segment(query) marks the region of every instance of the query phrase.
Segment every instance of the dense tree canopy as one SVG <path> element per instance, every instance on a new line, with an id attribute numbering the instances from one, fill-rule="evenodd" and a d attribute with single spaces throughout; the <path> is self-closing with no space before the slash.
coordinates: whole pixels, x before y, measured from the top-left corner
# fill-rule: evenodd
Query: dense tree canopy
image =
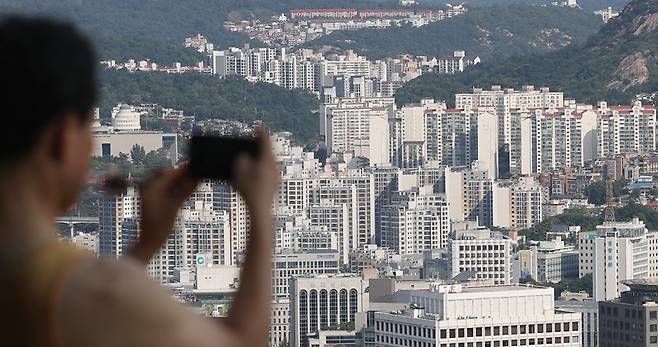
<path id="1" fill-rule="evenodd" d="M 311 142 L 318 137 L 319 122 L 316 113 L 320 103 L 312 93 L 299 90 L 290 90 L 268 83 L 250 83 L 241 78 L 220 79 L 215 76 L 205 75 L 197 73 L 175 74 L 138 72 L 132 73 L 122 71 L 106 70 L 102 75 L 102 94 L 101 111 L 103 116 L 108 117 L 112 106 L 121 103 L 137 104 L 142 103 L 157 103 L 163 106 L 182 110 L 188 115 L 192 115 L 199 119 L 217 118 L 250 122 L 260 119 L 273 129 L 290 131 L 301 142 Z"/>

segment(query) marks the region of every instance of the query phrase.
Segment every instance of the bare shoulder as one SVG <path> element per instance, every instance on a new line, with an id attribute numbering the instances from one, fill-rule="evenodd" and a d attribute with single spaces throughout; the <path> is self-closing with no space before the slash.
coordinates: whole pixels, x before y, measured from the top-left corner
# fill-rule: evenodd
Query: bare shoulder
<path id="1" fill-rule="evenodd" d="M 219 326 L 199 317 L 187 308 L 174 301 L 167 292 L 147 276 L 143 268 L 129 260 L 94 260 L 86 260 L 75 266 L 64 280 L 61 289 L 55 299 L 54 309 L 55 327 L 59 338 L 63 345 L 72 346 L 200 346 L 210 346 L 215 344 L 222 334 Z"/>

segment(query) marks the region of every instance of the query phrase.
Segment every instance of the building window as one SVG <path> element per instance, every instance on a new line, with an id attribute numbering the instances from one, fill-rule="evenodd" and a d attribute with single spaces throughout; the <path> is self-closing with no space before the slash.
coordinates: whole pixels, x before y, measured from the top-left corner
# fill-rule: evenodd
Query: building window
<path id="1" fill-rule="evenodd" d="M 326 327 L 328 327 L 329 324 L 328 319 L 328 307 L 329 309 L 328 300 L 328 295 L 326 290 L 322 289 L 320 292 L 320 302 L 319 306 L 320 310 L 320 326 L 321 328 Z"/>
<path id="2" fill-rule="evenodd" d="M 101 146 L 102 153 L 101 153 L 103 157 L 107 157 L 111 156 L 111 144 L 109 143 L 102 143 Z"/>
<path id="3" fill-rule="evenodd" d="M 301 290 L 299 295 L 300 299 L 300 333 L 303 337 L 304 336 L 308 334 L 307 324 L 308 326 L 308 300 L 307 293 L 305 290 Z"/>
<path id="4" fill-rule="evenodd" d="M 358 310 L 357 302 L 358 300 L 358 294 L 356 289 L 351 289 L 350 292 L 350 303 L 349 301 L 350 307 L 349 305 L 350 311 L 350 321 L 353 322 L 355 321 L 355 315 Z"/>
<path id="5" fill-rule="evenodd" d="M 346 289 L 342 289 L 340 290 L 339 299 L 340 319 L 339 323 L 343 323 L 348 321 L 348 308 L 347 291 Z"/>
<path id="6" fill-rule="evenodd" d="M 338 297 L 337 290 L 333 289 L 330 291 L 329 298 L 329 314 L 330 312 L 329 322 L 331 326 L 337 325 L 338 321 Z"/>
<path id="7" fill-rule="evenodd" d="M 309 323 L 310 331 L 313 332 L 317 331 L 318 327 L 318 304 L 317 297 L 318 295 L 316 290 L 311 290 L 309 296 Z"/>

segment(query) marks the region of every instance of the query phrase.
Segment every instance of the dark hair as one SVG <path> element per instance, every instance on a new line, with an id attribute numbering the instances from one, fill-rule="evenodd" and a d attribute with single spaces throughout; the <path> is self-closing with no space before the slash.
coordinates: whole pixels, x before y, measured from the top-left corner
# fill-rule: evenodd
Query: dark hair
<path id="1" fill-rule="evenodd" d="M 74 113 L 83 121 L 87 120 L 97 100 L 96 72 L 97 62 L 94 50 L 85 37 L 73 25 L 48 19 L 9 16 L 0 21 L 0 67 L 2 71 L 0 79 L 0 118 L 3 125 L 0 137 L 0 164 L 21 159 L 30 152 L 45 129 L 58 118 L 68 113 Z"/>

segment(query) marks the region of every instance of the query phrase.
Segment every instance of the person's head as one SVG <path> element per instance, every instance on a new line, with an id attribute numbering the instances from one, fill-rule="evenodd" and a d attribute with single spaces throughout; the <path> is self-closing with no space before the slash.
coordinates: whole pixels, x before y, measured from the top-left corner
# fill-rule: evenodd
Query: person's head
<path id="1" fill-rule="evenodd" d="M 41 181 L 34 184 L 48 185 L 52 202 L 60 209 L 68 208 L 74 203 L 87 173 L 91 148 L 91 136 L 90 125 L 93 118 L 92 111 L 97 101 L 96 69 L 97 63 L 94 51 L 88 41 L 71 25 L 47 19 L 9 16 L 0 20 L 0 63 L 2 74 L 0 81 L 0 110 L 2 117 L 3 132 L 0 136 L 0 177 L 11 177 L 12 172 L 21 174 L 20 170 L 31 170 Z"/>

